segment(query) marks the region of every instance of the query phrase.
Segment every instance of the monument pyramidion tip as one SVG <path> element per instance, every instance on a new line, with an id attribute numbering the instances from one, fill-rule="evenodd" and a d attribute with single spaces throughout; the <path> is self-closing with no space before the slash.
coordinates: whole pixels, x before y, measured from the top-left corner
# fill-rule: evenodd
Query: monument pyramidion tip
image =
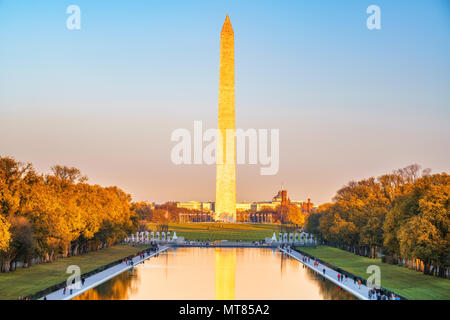
<path id="1" fill-rule="evenodd" d="M 227 13 L 225 21 L 222 29 L 222 33 L 234 33 L 231 23 L 228 13 Z"/>

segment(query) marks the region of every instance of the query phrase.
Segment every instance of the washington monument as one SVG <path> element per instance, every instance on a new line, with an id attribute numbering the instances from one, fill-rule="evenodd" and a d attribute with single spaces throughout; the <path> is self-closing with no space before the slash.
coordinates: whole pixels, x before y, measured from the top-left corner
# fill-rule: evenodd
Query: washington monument
<path id="1" fill-rule="evenodd" d="M 234 32 L 228 14 L 227 15 L 221 32 L 220 53 L 219 100 L 218 119 L 217 154 L 216 181 L 215 221 L 236 222 L 236 192 L 235 151 L 235 74 L 234 51 Z"/>

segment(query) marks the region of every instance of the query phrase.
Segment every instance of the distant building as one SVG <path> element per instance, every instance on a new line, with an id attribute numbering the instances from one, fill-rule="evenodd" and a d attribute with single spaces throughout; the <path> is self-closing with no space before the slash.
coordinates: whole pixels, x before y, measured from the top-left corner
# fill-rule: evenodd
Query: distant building
<path id="1" fill-rule="evenodd" d="M 213 212 L 214 208 L 214 203 L 212 202 L 202 202 L 195 201 L 191 201 L 187 202 L 176 202 L 177 208 L 181 208 L 198 211 L 203 212 Z"/>
<path id="2" fill-rule="evenodd" d="M 258 212 L 260 213 L 249 211 L 238 211 L 237 214 L 237 222 L 248 223 L 270 224 L 274 223 L 274 215 L 276 215 L 272 212 Z"/>
<path id="3" fill-rule="evenodd" d="M 214 222 L 213 213 L 211 212 L 203 212 L 197 211 L 199 212 L 191 213 L 179 213 L 178 216 L 178 221 L 181 223 L 191 223 L 210 222 Z"/>
<path id="4" fill-rule="evenodd" d="M 290 201 L 289 200 L 287 196 L 287 190 L 280 190 L 274 198 L 273 196 L 272 203 L 277 203 L 284 206 L 288 205 Z"/>
<path id="5" fill-rule="evenodd" d="M 301 208 L 303 212 L 308 214 L 312 212 L 313 210 L 313 205 L 314 207 L 313 202 L 312 204 L 309 197 L 308 200 L 309 201 L 303 203 Z"/>
<path id="6" fill-rule="evenodd" d="M 237 218 L 237 222 L 264 223 L 273 223 L 274 219 L 274 211 L 276 211 L 278 207 L 285 207 L 290 204 L 298 206 L 303 213 L 308 214 L 317 209 L 308 197 L 307 202 L 303 201 L 290 200 L 287 194 L 287 190 L 279 190 L 277 194 L 272 199 L 272 201 L 252 202 L 244 202 L 236 203 Z M 210 222 L 214 221 L 213 213 L 215 212 L 215 202 L 206 202 L 191 201 L 187 202 L 177 202 L 176 204 L 177 208 L 183 208 L 195 211 L 191 213 L 182 213 L 179 217 L 180 222 Z"/>
<path id="7" fill-rule="evenodd" d="M 203 202 L 201 203 L 202 207 L 202 212 L 214 212 L 214 202 Z"/>
<path id="8" fill-rule="evenodd" d="M 307 214 L 312 212 L 319 206 L 314 206 L 314 204 L 312 203 L 310 198 L 308 198 L 307 202 L 303 201 L 291 201 L 291 204 L 295 204 L 296 205 L 300 208 L 303 213 L 307 213 Z"/>
<path id="9" fill-rule="evenodd" d="M 244 203 L 236 203 L 236 210 L 240 211 L 244 211 L 251 210 L 252 204 L 253 203 L 242 202 Z"/>
<path id="10" fill-rule="evenodd" d="M 200 202 L 195 201 L 192 201 L 188 202 L 176 202 L 177 208 L 182 208 L 186 209 L 193 210 L 201 211 L 202 209 L 202 203 Z"/>
<path id="11" fill-rule="evenodd" d="M 281 202 L 280 203 L 276 202 L 256 202 L 251 205 L 251 211 L 255 211 L 256 212 L 261 211 L 265 209 L 274 210 L 279 206 L 280 206 Z"/>

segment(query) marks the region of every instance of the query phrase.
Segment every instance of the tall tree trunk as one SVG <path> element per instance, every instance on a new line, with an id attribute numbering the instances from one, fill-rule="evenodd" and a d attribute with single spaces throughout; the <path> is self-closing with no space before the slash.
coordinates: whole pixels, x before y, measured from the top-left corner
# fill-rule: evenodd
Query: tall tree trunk
<path id="1" fill-rule="evenodd" d="M 423 273 L 427 275 L 430 274 L 430 263 L 428 260 L 426 262 L 425 260 L 424 267 Z"/>
<path id="2" fill-rule="evenodd" d="M 78 251 L 80 245 L 78 244 L 80 243 L 76 243 L 72 251 L 72 255 L 75 256 L 79 254 Z"/>
<path id="3" fill-rule="evenodd" d="M 2 272 L 6 273 L 10 271 L 10 260 L 8 259 L 3 259 L 2 268 Z"/>
<path id="4" fill-rule="evenodd" d="M 440 278 L 446 278 L 446 270 L 445 266 L 441 266 L 443 265 L 439 266 L 439 270 L 438 275 Z"/>

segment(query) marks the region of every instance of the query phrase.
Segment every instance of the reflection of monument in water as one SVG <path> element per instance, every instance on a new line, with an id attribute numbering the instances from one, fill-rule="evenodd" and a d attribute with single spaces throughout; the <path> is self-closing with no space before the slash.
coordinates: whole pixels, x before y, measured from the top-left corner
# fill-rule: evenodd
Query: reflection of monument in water
<path id="1" fill-rule="evenodd" d="M 236 192 L 235 153 L 235 75 L 234 52 L 234 32 L 228 14 L 221 32 L 220 55 L 219 98 L 218 121 L 217 150 L 216 182 L 215 221 L 236 222 Z"/>
<path id="2" fill-rule="evenodd" d="M 235 289 L 236 257 L 236 249 L 226 248 L 228 249 L 215 248 L 215 300 L 235 300 Z"/>

